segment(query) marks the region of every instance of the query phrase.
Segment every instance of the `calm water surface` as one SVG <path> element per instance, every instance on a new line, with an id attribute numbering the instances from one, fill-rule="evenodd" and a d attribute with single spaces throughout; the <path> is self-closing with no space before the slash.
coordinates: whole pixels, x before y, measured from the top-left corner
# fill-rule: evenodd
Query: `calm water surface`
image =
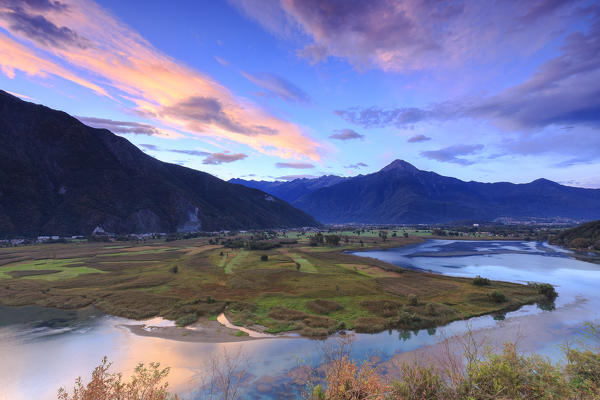
<path id="1" fill-rule="evenodd" d="M 246 381 L 246 398 L 294 398 L 294 386 L 288 373 L 299 365 L 318 363 L 322 342 L 302 338 L 284 339 L 266 339 L 242 343 L 212 344 L 190 343 L 133 335 L 121 324 L 132 324 L 131 320 L 103 315 L 93 309 L 78 311 L 49 310 L 36 307 L 0 308 L 0 400 L 54 399 L 59 386 L 71 385 L 79 374 L 86 377 L 105 355 L 114 363 L 115 370 L 131 373 L 138 362 L 160 361 L 162 365 L 171 366 L 170 385 L 188 399 L 196 399 L 195 389 L 205 380 L 204 372 L 207 359 L 214 354 L 220 354 L 223 348 L 234 350 L 240 347 L 249 358 L 251 377 Z M 368 251 L 354 254 L 376 258 L 401 266 L 455 276 L 471 277 L 479 275 L 498 280 L 517 282 L 548 282 L 557 286 L 559 296 L 552 311 L 545 311 L 536 306 L 526 306 L 501 318 L 489 316 L 454 322 L 443 328 L 413 332 L 390 331 L 374 335 L 356 335 L 352 355 L 359 358 L 375 355 L 385 359 L 395 355 L 425 350 L 446 337 L 464 332 L 467 326 L 500 341 L 518 339 L 524 350 L 540 352 L 555 358 L 561 357 L 559 345 L 579 337 L 585 322 L 600 319 L 600 265 L 575 260 L 570 252 L 543 243 L 529 242 L 508 242 L 431 240 L 419 245 L 383 251 Z M 156 326 L 170 323 L 157 318 L 145 323 Z"/>

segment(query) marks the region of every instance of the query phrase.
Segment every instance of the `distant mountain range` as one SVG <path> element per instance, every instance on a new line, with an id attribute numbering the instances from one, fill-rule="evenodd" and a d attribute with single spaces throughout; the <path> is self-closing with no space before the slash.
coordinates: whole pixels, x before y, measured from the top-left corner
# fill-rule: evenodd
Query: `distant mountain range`
<path id="1" fill-rule="evenodd" d="M 65 113 L 23 101 L 0 90 L 0 237 L 23 235 L 63 234 L 90 234 L 98 225 L 108 232 L 125 233 L 264 228 L 310 226 L 318 225 L 315 219 L 285 202 L 261 191 L 223 181 L 209 174 L 157 160 L 145 154 L 127 140 L 103 129 L 91 128 Z"/>
<path id="2" fill-rule="evenodd" d="M 396 160 L 378 172 L 349 178 L 330 176 L 312 179 L 299 179 L 288 182 L 244 181 L 237 178 L 234 182 L 265 191 L 283 199 L 310 214 L 323 223 L 363 223 L 386 224 L 446 223 L 460 221 L 492 221 L 498 218 L 567 218 L 577 220 L 591 220 L 600 218 L 600 189 L 588 189 L 565 186 L 545 179 L 539 179 L 527 184 L 466 182 L 458 179 L 439 175 L 433 172 L 421 171 L 403 160 Z"/>
<path id="3" fill-rule="evenodd" d="M 328 175 L 312 179 L 304 178 L 297 179 L 290 181 L 263 181 L 247 180 L 235 178 L 228 181 L 234 183 L 257 189 L 274 195 L 288 202 L 294 202 L 304 195 L 318 189 L 333 185 L 351 178 L 341 177 L 332 175 Z"/>

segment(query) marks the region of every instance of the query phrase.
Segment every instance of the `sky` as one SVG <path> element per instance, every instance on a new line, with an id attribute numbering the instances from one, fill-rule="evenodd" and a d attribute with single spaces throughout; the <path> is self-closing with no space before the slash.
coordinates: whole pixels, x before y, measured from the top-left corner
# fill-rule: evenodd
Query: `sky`
<path id="1" fill-rule="evenodd" d="M 126 138 L 152 157 L 211 173 L 223 179 L 235 178 L 281 180 L 326 175 L 351 176 L 375 172 L 396 159 L 403 159 L 422 169 L 465 180 L 527 182 L 543 177 L 571 186 L 600 188 L 600 1 L 534 0 L 395 1 L 391 0 L 170 0 L 0 0 L 0 88 L 27 100 L 68 112 L 90 126 L 105 128 Z"/>

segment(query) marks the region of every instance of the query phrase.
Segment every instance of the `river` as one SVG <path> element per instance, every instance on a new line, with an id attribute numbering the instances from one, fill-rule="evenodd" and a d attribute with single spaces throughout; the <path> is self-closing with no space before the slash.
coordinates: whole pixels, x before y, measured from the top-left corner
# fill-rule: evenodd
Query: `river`
<path id="1" fill-rule="evenodd" d="M 203 343 L 183 342 L 136 335 L 123 326 L 140 322 L 104 315 L 93 309 L 69 311 L 32 307 L 0 308 L 0 400 L 55 399 L 59 386 L 72 386 L 76 377 L 82 375 L 85 379 L 105 355 L 114 363 L 114 369 L 129 375 L 138 363 L 156 361 L 172 368 L 169 377 L 170 387 L 188 399 L 198 398 L 197 389 L 206 379 L 206 367 L 209 357 L 220 354 L 224 350 L 234 352 L 240 349 L 248 357 L 250 374 L 244 385 L 244 398 L 293 398 L 296 390 L 289 372 L 301 365 L 318 363 L 324 342 L 302 338 L 264 339 L 239 343 Z M 552 310 L 530 305 L 502 316 L 487 316 L 454 322 L 442 328 L 414 332 L 392 331 L 371 335 L 363 334 L 355 335 L 352 351 L 355 358 L 375 356 L 385 360 L 392 356 L 416 354 L 435 347 L 441 340 L 469 329 L 488 336 L 497 343 L 507 340 L 518 340 L 522 350 L 539 352 L 556 359 L 561 358 L 560 345 L 579 338 L 586 321 L 600 319 L 600 265 L 576 260 L 569 251 L 543 243 L 524 242 L 429 240 L 422 244 L 382 251 L 367 251 L 354 254 L 376 258 L 401 266 L 455 276 L 471 277 L 479 275 L 492 279 L 516 282 L 546 282 L 556 285 L 559 295 Z M 155 319 L 143 322 L 150 326 L 170 325 L 169 321 Z"/>

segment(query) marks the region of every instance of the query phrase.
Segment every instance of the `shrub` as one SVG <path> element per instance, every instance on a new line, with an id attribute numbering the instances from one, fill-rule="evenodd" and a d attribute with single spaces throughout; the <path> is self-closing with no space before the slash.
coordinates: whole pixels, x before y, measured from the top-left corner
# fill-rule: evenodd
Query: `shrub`
<path id="1" fill-rule="evenodd" d="M 300 330 L 300 334 L 307 337 L 311 337 L 324 338 L 329 335 L 329 331 L 327 329 L 321 328 L 316 327 L 318 328 L 307 327 L 305 326 Z"/>
<path id="2" fill-rule="evenodd" d="M 417 306 L 419 303 L 417 295 L 411 294 L 409 295 L 408 296 L 408 304 L 412 306 Z"/>
<path id="3" fill-rule="evenodd" d="M 261 255 L 260 259 L 262 260 L 260 261 L 268 261 L 268 255 Z"/>
<path id="4" fill-rule="evenodd" d="M 172 273 L 177 274 L 178 272 L 178 267 L 179 266 L 175 265 L 169 270 Z"/>
<path id="5" fill-rule="evenodd" d="M 327 235 L 324 237 L 328 246 L 335 247 L 336 247 L 339 245 L 341 238 L 339 235 Z"/>
<path id="6" fill-rule="evenodd" d="M 587 248 L 592 245 L 592 241 L 588 239 L 584 238 L 575 238 L 570 242 L 569 246 L 572 248 L 583 249 Z"/>
<path id="7" fill-rule="evenodd" d="M 122 374 L 109 372 L 111 365 L 105 357 L 100 365 L 93 370 L 92 374 L 92 378 L 87 385 L 83 384 L 81 378 L 77 379 L 73 390 L 73 394 L 70 396 L 66 389 L 61 388 L 58 393 L 58 400 L 116 399 L 123 400 L 137 400 L 141 399 L 148 400 L 176 400 L 179 398 L 175 395 L 171 395 L 167 390 L 168 384 L 164 381 L 168 375 L 169 368 L 160 369 L 160 363 L 150 363 L 148 367 L 143 364 L 139 364 L 135 369 L 130 382 L 122 382 Z"/>
<path id="8" fill-rule="evenodd" d="M 257 241 L 251 240 L 253 241 L 249 241 L 245 247 L 249 250 L 268 250 L 280 247 L 282 246 L 277 242 L 267 241 Z"/>
<path id="9" fill-rule="evenodd" d="M 392 394 L 391 398 L 398 399 L 413 399 L 444 400 L 449 398 L 449 391 L 446 382 L 441 377 L 433 366 L 424 366 L 415 363 L 414 365 L 402 364 L 399 367 L 399 372 L 400 378 L 392 383 Z"/>
<path id="10" fill-rule="evenodd" d="M 555 300 L 558 295 L 558 294 L 555 289 L 551 284 L 545 283 L 541 283 L 533 285 L 538 289 L 538 293 L 543 295 L 550 300 Z"/>
<path id="11" fill-rule="evenodd" d="M 577 392 L 581 398 L 600 398 L 600 354 L 588 350 L 582 351 L 569 348 L 566 349 L 567 363 L 565 371 L 570 380 L 570 384 L 573 390 Z"/>
<path id="12" fill-rule="evenodd" d="M 369 311 L 370 313 L 386 317 L 392 317 L 397 315 L 402 306 L 398 303 L 390 300 L 365 300 L 360 303 L 360 306 Z"/>
<path id="13" fill-rule="evenodd" d="M 489 286 L 491 283 L 489 279 L 488 278 L 484 278 L 478 275 L 478 276 L 474 278 L 472 282 L 474 285 L 481 286 Z"/>
<path id="14" fill-rule="evenodd" d="M 548 361 L 538 356 L 525 356 L 518 353 L 514 344 L 506 344 L 504 350 L 501 354 L 495 354 L 482 361 L 473 361 L 467 366 L 466 377 L 462 383 L 460 390 L 461 394 L 460 398 L 475 399 L 564 399 L 569 398 L 565 379 L 560 369 Z"/>
<path id="15" fill-rule="evenodd" d="M 181 327 L 189 325 L 195 323 L 198 319 L 198 315 L 195 313 L 190 313 L 182 316 L 176 319 L 176 325 Z"/>
<path id="16" fill-rule="evenodd" d="M 342 306 L 338 303 L 334 301 L 317 299 L 317 300 L 307 302 L 306 307 L 311 311 L 320 314 L 327 314 L 331 312 L 337 311 L 342 309 Z"/>
<path id="17" fill-rule="evenodd" d="M 429 302 L 426 306 L 426 313 L 431 316 L 437 315 L 436 314 L 436 310 L 434 305 L 430 303 Z"/>
<path id="18" fill-rule="evenodd" d="M 499 291 L 495 290 L 489 294 L 488 295 L 490 301 L 497 303 L 502 303 L 507 301 L 505 294 Z"/>
<path id="19" fill-rule="evenodd" d="M 361 317 L 356 319 L 354 323 L 354 327 L 356 332 L 363 333 L 375 333 L 380 332 L 386 329 L 387 324 L 385 319 L 378 317 Z"/>

